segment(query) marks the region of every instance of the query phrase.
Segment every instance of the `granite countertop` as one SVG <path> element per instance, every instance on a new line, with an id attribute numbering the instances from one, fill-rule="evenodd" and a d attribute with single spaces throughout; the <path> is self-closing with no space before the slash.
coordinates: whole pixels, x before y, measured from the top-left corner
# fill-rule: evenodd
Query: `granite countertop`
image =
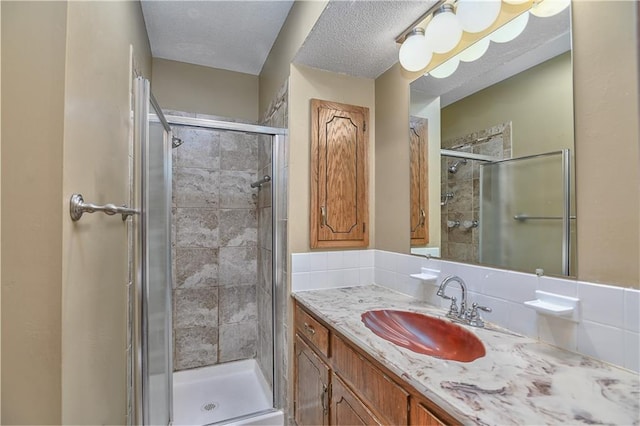
<path id="1" fill-rule="evenodd" d="M 396 309 L 417 312 L 444 318 L 444 311 L 410 297 L 376 285 L 294 293 L 294 298 L 354 343 L 462 423 L 487 425 L 506 424 L 599 424 L 640 425 L 640 378 L 637 374 L 582 355 L 563 350 L 511 332 L 488 323 L 485 329 L 463 326 L 475 334 L 485 345 L 487 355 L 469 363 L 444 360 L 416 353 L 382 339 L 365 327 L 361 320 L 361 314 L 368 310 L 383 309 Z"/>

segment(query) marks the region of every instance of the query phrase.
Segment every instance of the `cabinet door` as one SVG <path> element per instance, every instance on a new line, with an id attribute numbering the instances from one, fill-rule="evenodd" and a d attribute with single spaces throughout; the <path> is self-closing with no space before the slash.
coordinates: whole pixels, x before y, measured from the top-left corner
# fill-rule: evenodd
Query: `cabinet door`
<path id="1" fill-rule="evenodd" d="M 366 425 L 379 425 L 381 424 L 367 408 L 348 388 L 334 373 L 332 380 L 331 405 L 331 425 L 343 425 L 347 426 Z"/>
<path id="2" fill-rule="evenodd" d="M 427 151 L 428 147 L 427 140 L 427 119 L 412 117 L 410 128 L 410 204 L 410 215 L 411 245 L 416 246 L 420 245 L 423 246 L 427 244 L 429 240 L 428 219 L 427 215 L 428 211 Z"/>
<path id="3" fill-rule="evenodd" d="M 311 217 L 310 244 L 312 248 L 333 247 L 368 247 L 368 136 L 367 125 L 369 112 L 367 108 L 313 99 L 311 102 L 312 112 L 311 177 Z"/>
<path id="4" fill-rule="evenodd" d="M 330 373 L 329 368 L 304 342 L 296 333 L 295 352 L 295 378 L 294 401 L 294 414 L 296 422 L 299 426 L 308 425 L 328 425 L 329 415 L 329 393 L 328 395 Z"/>

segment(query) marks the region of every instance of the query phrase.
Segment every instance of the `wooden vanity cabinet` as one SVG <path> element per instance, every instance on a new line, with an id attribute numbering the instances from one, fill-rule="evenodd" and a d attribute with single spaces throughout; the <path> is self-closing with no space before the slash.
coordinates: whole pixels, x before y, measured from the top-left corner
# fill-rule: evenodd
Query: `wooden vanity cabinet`
<path id="1" fill-rule="evenodd" d="M 368 132 L 367 125 L 369 117 L 369 108 L 313 99 L 311 103 L 312 126 L 311 131 L 310 248 L 367 247 L 369 242 L 368 203 Z"/>
<path id="2" fill-rule="evenodd" d="M 298 425 L 419 425 L 436 426 L 452 424 L 460 424 L 443 410 L 433 404 L 403 381 L 356 347 L 337 332 L 296 303 L 295 308 L 295 321 L 296 337 L 295 341 L 294 416 Z"/>

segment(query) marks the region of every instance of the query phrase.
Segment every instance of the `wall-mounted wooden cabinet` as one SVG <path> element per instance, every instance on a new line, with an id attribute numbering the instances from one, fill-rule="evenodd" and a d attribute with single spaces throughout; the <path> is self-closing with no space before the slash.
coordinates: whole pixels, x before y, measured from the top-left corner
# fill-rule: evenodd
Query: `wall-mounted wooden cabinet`
<path id="1" fill-rule="evenodd" d="M 371 358 L 346 339 L 296 303 L 295 308 L 295 333 L 294 416 L 298 426 L 313 425 L 417 425 L 440 426 L 446 424 L 459 424 L 451 416 L 418 393 L 399 378 L 379 365 Z"/>
<path id="2" fill-rule="evenodd" d="M 312 99 L 311 104 L 312 115 L 311 156 L 311 193 L 310 242 L 311 248 L 348 247 L 367 247 L 369 242 L 368 203 L 368 130 L 369 112 L 368 108 Z"/>
<path id="3" fill-rule="evenodd" d="M 429 241 L 428 214 L 428 181 L 427 175 L 428 157 L 427 153 L 428 147 L 427 137 L 428 133 L 428 124 L 426 119 L 412 117 L 410 125 L 409 139 L 410 151 L 410 218 L 411 246 L 425 246 Z"/>

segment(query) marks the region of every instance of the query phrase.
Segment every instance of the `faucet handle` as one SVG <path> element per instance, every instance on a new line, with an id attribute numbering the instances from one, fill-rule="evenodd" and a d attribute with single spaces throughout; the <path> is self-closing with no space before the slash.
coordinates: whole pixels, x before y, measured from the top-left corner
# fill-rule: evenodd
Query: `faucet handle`
<path id="1" fill-rule="evenodd" d="M 484 322 L 477 311 L 480 310 L 487 312 L 492 312 L 491 307 L 481 306 L 474 302 L 469 310 L 466 315 L 469 325 L 477 327 L 484 327 Z"/>
<path id="2" fill-rule="evenodd" d="M 486 312 L 492 312 L 492 308 L 478 305 L 478 303 L 473 303 L 472 306 L 472 313 L 478 314 L 477 311 L 479 309 Z"/>

